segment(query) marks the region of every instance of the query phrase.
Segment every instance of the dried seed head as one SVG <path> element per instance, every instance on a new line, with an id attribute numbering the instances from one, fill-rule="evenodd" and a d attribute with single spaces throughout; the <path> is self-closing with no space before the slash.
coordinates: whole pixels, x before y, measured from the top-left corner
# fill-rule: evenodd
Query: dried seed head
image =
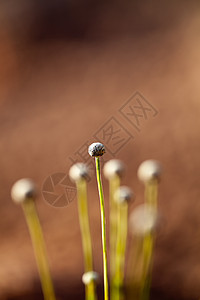
<path id="1" fill-rule="evenodd" d="M 137 235 L 143 236 L 153 231 L 156 227 L 158 223 L 158 215 L 154 208 L 153 208 L 149 205 L 145 204 L 141 204 L 143 205 L 140 205 L 134 209 L 130 216 L 129 223 L 130 221 L 130 228 L 133 233 Z"/>
<path id="2" fill-rule="evenodd" d="M 93 281 L 93 282 L 97 283 L 99 280 L 99 274 L 97 272 L 93 271 L 89 271 L 89 272 L 84 273 L 82 277 L 82 282 L 86 285 L 87 285 Z"/>
<path id="3" fill-rule="evenodd" d="M 11 193 L 12 200 L 16 203 L 22 203 L 27 200 L 30 199 L 35 199 L 37 194 L 35 183 L 30 179 L 22 179 L 20 180 L 19 180 L 12 186 Z"/>
<path id="4" fill-rule="evenodd" d="M 138 178 L 145 183 L 151 181 L 155 179 L 159 180 L 160 178 L 161 173 L 162 169 L 160 164 L 158 161 L 154 160 L 147 160 L 142 163 L 141 164 L 138 169 Z"/>
<path id="5" fill-rule="evenodd" d="M 88 151 L 89 155 L 93 157 L 95 157 L 102 156 L 105 152 L 105 148 L 103 144 L 98 142 L 94 143 L 93 143 L 89 146 Z"/>
<path id="6" fill-rule="evenodd" d="M 114 195 L 115 201 L 121 204 L 126 202 L 130 202 L 134 197 L 134 193 L 133 192 L 129 187 L 125 186 L 123 186 L 119 187 L 115 192 Z"/>
<path id="7" fill-rule="evenodd" d="M 89 179 L 89 169 L 87 165 L 83 163 L 77 163 L 75 164 L 70 168 L 69 173 L 70 179 L 74 182 L 76 182 L 83 179 L 85 180 Z"/>
<path id="8" fill-rule="evenodd" d="M 106 163 L 105 163 L 103 171 L 104 171 L 104 176 L 108 179 L 110 179 L 117 175 L 117 176 L 121 177 L 123 175 L 125 168 L 125 166 L 123 162 L 119 160 L 115 159 L 112 159 L 110 160 Z"/>

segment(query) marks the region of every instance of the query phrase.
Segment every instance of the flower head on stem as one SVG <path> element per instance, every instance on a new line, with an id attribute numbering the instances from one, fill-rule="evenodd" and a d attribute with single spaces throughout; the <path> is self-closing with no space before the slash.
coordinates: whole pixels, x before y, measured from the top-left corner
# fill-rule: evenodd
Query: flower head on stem
<path id="1" fill-rule="evenodd" d="M 89 155 L 93 157 L 95 157 L 96 171 L 97 182 L 99 195 L 100 205 L 101 218 L 102 236 L 103 257 L 104 283 L 104 300 L 109 300 L 108 283 L 108 275 L 107 256 L 106 235 L 106 222 L 105 215 L 104 200 L 102 184 L 101 180 L 100 167 L 100 163 L 99 156 L 102 156 L 105 152 L 105 148 L 103 144 L 99 143 L 94 143 L 89 146 L 88 151 Z"/>
<path id="2" fill-rule="evenodd" d="M 36 187 L 34 183 L 31 179 L 21 179 L 14 184 L 11 190 L 11 196 L 14 202 L 18 204 L 21 204 L 23 209 L 29 230 L 34 250 L 37 264 L 41 282 L 43 292 L 45 300 L 55 300 L 55 295 L 52 281 L 49 269 L 48 261 L 46 252 L 46 248 L 43 236 L 42 230 L 37 212 L 35 205 L 35 201 L 37 193 L 36 191 Z"/>

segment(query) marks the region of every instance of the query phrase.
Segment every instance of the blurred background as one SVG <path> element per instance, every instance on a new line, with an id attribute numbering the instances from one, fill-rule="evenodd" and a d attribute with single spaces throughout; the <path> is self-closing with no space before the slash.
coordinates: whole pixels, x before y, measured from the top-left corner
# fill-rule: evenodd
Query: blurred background
<path id="1" fill-rule="evenodd" d="M 69 168 L 73 162 L 90 160 L 86 152 L 87 144 L 100 139 L 108 149 L 105 160 L 116 157 L 124 161 L 128 167 L 123 183 L 132 186 L 137 198 L 131 208 L 143 201 L 143 187 L 136 175 L 139 164 L 145 159 L 154 158 L 162 163 L 164 170 L 159 196 L 159 206 L 162 217 L 162 224 L 157 238 L 153 272 L 152 299 L 198 299 L 200 295 L 200 157 L 199 153 L 200 139 L 200 84 L 200 1 L 150 1 L 110 1 L 52 0 L 46 1 L 34 0 L 1 0 L 0 5 L 0 162 L 1 169 L 0 176 L 0 299 L 42 299 L 42 295 L 35 262 L 26 223 L 21 208 L 12 203 L 10 196 L 10 190 L 13 183 L 23 177 L 33 178 L 38 185 L 40 195 L 37 205 L 47 244 L 51 271 L 59 299 L 83 299 L 84 291 L 81 280 L 83 269 L 83 261 L 75 191 L 67 176 Z M 95 179 L 93 175 L 88 185 L 90 217 L 93 243 L 95 270 L 102 273 L 99 203 Z M 108 184 L 103 178 L 104 182 L 106 202 L 108 198 Z M 138 106 L 135 117 L 129 109 Z M 54 193 L 48 194 L 52 188 Z"/>

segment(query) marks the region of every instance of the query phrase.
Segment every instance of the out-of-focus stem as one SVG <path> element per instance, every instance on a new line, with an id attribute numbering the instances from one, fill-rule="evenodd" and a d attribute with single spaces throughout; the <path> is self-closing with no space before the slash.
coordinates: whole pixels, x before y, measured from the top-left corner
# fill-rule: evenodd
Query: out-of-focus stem
<path id="1" fill-rule="evenodd" d="M 114 287 L 114 282 L 113 282 L 115 274 L 116 268 L 116 248 L 117 234 L 118 214 L 118 206 L 114 198 L 115 191 L 119 188 L 120 184 L 120 179 L 118 175 L 116 175 L 109 179 L 109 184 L 110 202 L 109 200 L 110 208 L 110 256 L 110 272 L 111 292 L 111 299 L 113 299 L 112 295 L 112 291 Z"/>
<path id="2" fill-rule="evenodd" d="M 87 197 L 87 186 L 86 181 L 87 180 L 83 179 L 82 180 L 78 180 L 76 183 L 77 188 L 78 204 L 79 220 L 81 232 L 82 242 L 83 248 L 84 260 L 85 272 L 88 272 L 93 270 L 93 265 L 92 246 L 90 229 L 89 220 L 88 210 Z M 85 289 L 86 296 L 86 300 L 95 300 L 97 299 L 96 292 L 96 283 L 93 281 L 89 282 L 91 283 L 86 284 Z"/>
<path id="3" fill-rule="evenodd" d="M 50 274 L 48 262 L 47 257 L 45 244 L 39 219 L 37 213 L 34 201 L 32 199 L 28 199 L 22 203 L 22 205 L 28 226 L 35 254 L 37 264 L 39 272 L 42 288 L 45 300 L 56 300 L 52 281 Z"/>
<path id="4" fill-rule="evenodd" d="M 145 183 L 145 202 L 149 205 L 150 205 L 157 210 L 158 202 L 157 204 L 158 192 L 158 180 L 156 179 L 152 179 L 152 180 Z"/>

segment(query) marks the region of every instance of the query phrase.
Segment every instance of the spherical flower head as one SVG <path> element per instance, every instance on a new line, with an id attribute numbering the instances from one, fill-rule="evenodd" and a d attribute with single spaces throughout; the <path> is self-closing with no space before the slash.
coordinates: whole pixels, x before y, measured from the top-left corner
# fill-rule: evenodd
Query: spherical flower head
<path id="1" fill-rule="evenodd" d="M 133 233 L 140 236 L 143 236 L 147 234 L 152 232 L 156 227 L 158 223 L 158 215 L 155 209 L 149 205 L 145 204 L 141 204 L 143 205 L 140 205 L 133 210 L 130 216 L 130 228 Z"/>
<path id="2" fill-rule="evenodd" d="M 130 202 L 134 197 L 134 193 L 133 192 L 129 187 L 125 186 L 122 186 L 120 187 L 116 190 L 114 194 L 114 198 L 116 202 L 121 204 Z"/>
<path id="3" fill-rule="evenodd" d="M 77 163 L 75 164 L 70 168 L 69 173 L 70 178 L 73 182 L 77 182 L 81 180 L 88 180 L 89 178 L 89 169 L 87 165 L 83 163 Z"/>
<path id="4" fill-rule="evenodd" d="M 125 169 L 125 166 L 123 162 L 117 159 L 112 159 L 105 163 L 103 171 L 104 171 L 104 176 L 108 179 L 110 179 L 116 176 L 122 177 L 123 174 Z"/>
<path id="5" fill-rule="evenodd" d="M 159 162 L 155 160 L 147 160 L 142 163 L 141 164 L 138 169 L 138 178 L 145 183 L 149 182 L 153 180 L 159 180 L 161 175 L 162 170 L 161 166 Z"/>
<path id="6" fill-rule="evenodd" d="M 102 156 L 105 152 L 105 148 L 103 144 L 98 142 L 94 142 L 96 143 L 93 143 L 89 146 L 88 151 L 89 155 L 93 157 L 97 157 Z"/>
<path id="7" fill-rule="evenodd" d="M 93 282 L 97 283 L 99 280 L 99 274 L 97 272 L 93 271 L 89 271 L 89 272 L 84 273 L 82 277 L 82 282 L 86 285 L 87 285 L 92 282 Z"/>
<path id="8" fill-rule="evenodd" d="M 29 199 L 35 199 L 37 194 L 37 192 L 35 184 L 31 179 L 23 179 L 19 180 L 12 186 L 11 193 L 12 200 L 16 203 L 18 203 L 20 204 Z"/>

